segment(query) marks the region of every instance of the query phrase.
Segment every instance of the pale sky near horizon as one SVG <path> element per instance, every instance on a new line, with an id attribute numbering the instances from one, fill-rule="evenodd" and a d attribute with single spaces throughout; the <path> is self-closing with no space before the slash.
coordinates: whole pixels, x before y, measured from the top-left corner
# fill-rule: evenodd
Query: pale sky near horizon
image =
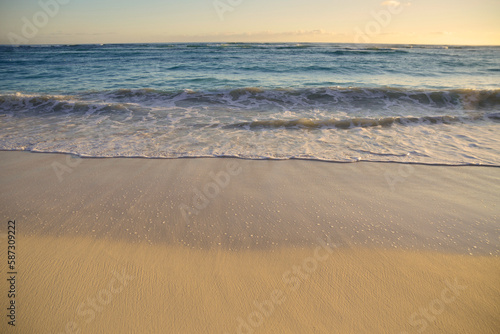
<path id="1" fill-rule="evenodd" d="M 309 42 L 435 44 L 500 45 L 500 0 L 409 0 L 405 1 L 385 0 L 151 0 L 134 1 L 130 0 L 0 0 L 0 44 L 62 44 L 162 42 Z"/>

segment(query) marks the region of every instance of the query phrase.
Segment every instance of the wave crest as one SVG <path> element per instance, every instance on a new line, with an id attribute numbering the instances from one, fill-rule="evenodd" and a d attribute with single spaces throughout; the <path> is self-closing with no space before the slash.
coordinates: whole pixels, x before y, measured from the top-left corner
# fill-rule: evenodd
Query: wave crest
<path id="1" fill-rule="evenodd" d="M 500 90 L 474 90 L 470 89 L 437 91 L 423 90 L 411 90 L 395 88 L 341 88 L 337 87 L 293 89 L 268 89 L 256 87 L 236 88 L 238 89 L 194 91 L 190 90 L 169 91 L 150 89 L 124 89 L 109 91 L 86 92 L 72 95 L 52 95 L 19 93 L 13 94 L 0 94 L 0 112 L 8 113 L 25 112 L 67 112 L 120 111 L 126 109 L 136 110 L 152 107 L 166 108 L 175 107 L 192 107 L 231 108 L 241 110 L 250 109 L 256 111 L 280 110 L 284 111 L 289 110 L 295 111 L 314 110 L 341 111 L 349 114 L 353 111 L 364 110 L 368 112 L 393 111 L 406 116 L 416 110 L 424 109 L 429 112 L 442 114 L 444 110 L 481 111 L 497 111 L 500 106 Z"/>
<path id="2" fill-rule="evenodd" d="M 414 117 L 396 117 L 374 118 L 355 118 L 340 120 L 333 119 L 319 120 L 303 118 L 295 120 L 267 120 L 247 122 L 243 122 L 224 126 L 224 128 L 248 128 L 252 129 L 259 128 L 283 128 L 290 129 L 294 128 L 301 129 L 299 128 L 311 129 L 328 128 L 347 129 L 359 127 L 388 127 L 394 125 L 426 125 L 441 124 L 464 123 L 485 120 L 500 121 L 500 113 L 485 114 L 479 113 L 467 116 L 436 116 Z"/>

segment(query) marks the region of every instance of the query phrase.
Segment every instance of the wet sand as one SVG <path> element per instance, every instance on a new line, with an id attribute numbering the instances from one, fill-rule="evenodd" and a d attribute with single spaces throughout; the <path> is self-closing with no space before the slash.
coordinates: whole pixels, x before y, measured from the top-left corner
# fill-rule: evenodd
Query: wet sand
<path id="1" fill-rule="evenodd" d="M 220 158 L 212 159 L 80 159 L 61 154 L 38 154 L 22 152 L 0 152 L 2 236 L 2 248 L 7 249 L 7 220 L 16 220 L 17 273 L 16 328 L 8 326 L 5 316 L 0 328 L 19 333 L 321 333 L 496 333 L 500 328 L 500 301 L 499 220 L 500 168 L 428 166 L 376 163 L 341 164 L 310 161 L 256 161 Z M 5 251 L 0 253 L 0 262 L 7 263 Z M 8 291 L 7 281 L 2 279 L 2 291 Z M 5 295 L 0 301 L 7 306 L 8 299 Z"/>

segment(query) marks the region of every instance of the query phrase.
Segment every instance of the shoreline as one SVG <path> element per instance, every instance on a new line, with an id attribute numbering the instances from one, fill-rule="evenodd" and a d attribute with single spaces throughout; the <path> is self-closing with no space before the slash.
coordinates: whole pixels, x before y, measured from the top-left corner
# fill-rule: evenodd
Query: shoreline
<path id="1" fill-rule="evenodd" d="M 386 164 L 394 164 L 411 165 L 424 166 L 447 167 L 477 167 L 500 168 L 500 165 L 472 164 L 456 164 L 436 163 L 414 162 L 410 161 L 406 162 L 398 161 L 369 161 L 365 160 L 355 161 L 344 161 L 324 160 L 317 158 L 305 158 L 295 157 L 279 159 L 281 158 L 252 158 L 233 156 L 192 156 L 170 157 L 155 157 L 133 156 L 115 156 L 111 157 L 99 156 L 82 156 L 77 154 L 65 152 L 43 152 L 19 150 L 4 150 L 0 149 L 0 152 L 21 152 L 37 154 L 67 155 L 83 159 L 133 159 L 156 160 L 196 159 L 233 159 L 249 161 L 304 161 L 319 162 L 335 164 L 350 164 L 363 163 Z"/>

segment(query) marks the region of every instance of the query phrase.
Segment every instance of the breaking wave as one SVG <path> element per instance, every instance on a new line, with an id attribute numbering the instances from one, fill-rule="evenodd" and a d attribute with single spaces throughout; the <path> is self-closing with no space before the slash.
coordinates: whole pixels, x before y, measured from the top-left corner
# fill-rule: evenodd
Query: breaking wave
<path id="1" fill-rule="evenodd" d="M 109 91 L 79 93 L 75 95 L 51 95 L 18 93 L 0 95 L 0 112 L 5 113 L 28 112 L 46 113 L 59 112 L 118 112 L 127 108 L 138 109 L 142 107 L 171 107 L 202 106 L 213 107 L 222 106 L 265 111 L 269 109 L 298 110 L 321 108 L 332 110 L 354 111 L 359 109 L 370 110 L 394 110 L 399 106 L 409 110 L 421 108 L 440 110 L 444 108 L 454 110 L 476 110 L 497 111 L 500 106 L 500 90 L 474 90 L 470 89 L 437 91 L 425 90 L 412 90 L 393 88 L 340 88 L 336 87 L 301 89 L 266 89 L 255 87 L 237 89 L 197 91 L 188 90 L 168 91 L 149 89 L 125 89 Z M 386 119 L 379 124 L 405 122 L 397 119 L 392 120 Z M 443 122 L 447 121 L 444 115 Z"/>

